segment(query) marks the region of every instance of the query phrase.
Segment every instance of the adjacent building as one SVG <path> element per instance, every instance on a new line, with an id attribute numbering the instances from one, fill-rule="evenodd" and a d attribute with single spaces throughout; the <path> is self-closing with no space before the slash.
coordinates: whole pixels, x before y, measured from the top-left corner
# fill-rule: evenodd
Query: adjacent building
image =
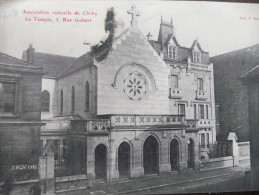
<path id="1" fill-rule="evenodd" d="M 259 63 L 259 44 L 246 48 L 240 50 L 234 51 L 220 55 L 210 58 L 211 61 L 214 65 L 215 89 L 215 98 L 216 102 L 219 106 L 219 118 L 220 128 L 218 136 L 218 140 L 226 140 L 229 132 L 236 132 L 238 138 L 241 142 L 245 141 L 249 141 L 249 133 L 248 110 L 248 100 L 249 100 L 246 87 L 241 83 L 240 77 L 253 68 Z"/>
<path id="2" fill-rule="evenodd" d="M 255 191 L 259 191 L 259 149 L 258 151 L 259 145 L 259 64 L 252 69 L 246 73 L 241 77 L 243 84 L 247 87 L 248 91 L 248 95 L 249 101 L 248 100 L 249 122 L 249 131 L 250 145 L 251 167 L 251 190 Z"/>
<path id="3" fill-rule="evenodd" d="M 28 63 L 13 57 L 6 54 L 0 53 L 0 181 L 5 179 L 22 180 L 37 178 L 38 174 L 38 161 L 40 154 L 40 129 L 43 124 L 41 121 L 41 85 L 42 81 L 41 79 L 43 72 L 41 68 Z"/>
<path id="4" fill-rule="evenodd" d="M 173 24 L 166 22 L 161 19 L 161 22 L 157 41 L 149 41 L 153 47 L 170 69 L 170 74 L 168 78 L 169 82 L 169 109 L 171 114 L 181 114 L 185 115 L 188 125 L 192 124 L 198 129 L 199 143 L 199 158 L 201 159 L 208 158 L 210 146 L 216 141 L 216 130 L 215 111 L 214 88 L 213 65 L 209 59 L 209 53 L 203 50 L 198 40 L 195 40 L 190 48 L 184 47 L 179 44 L 176 38 Z"/>

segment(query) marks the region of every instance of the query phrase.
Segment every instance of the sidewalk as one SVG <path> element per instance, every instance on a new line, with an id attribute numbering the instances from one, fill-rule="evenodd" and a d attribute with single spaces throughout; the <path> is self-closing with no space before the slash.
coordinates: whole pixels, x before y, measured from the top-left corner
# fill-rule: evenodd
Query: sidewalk
<path id="1" fill-rule="evenodd" d="M 188 171 L 184 173 L 178 174 L 180 173 L 170 173 L 159 175 L 152 176 L 148 177 L 148 176 L 124 181 L 122 180 L 117 183 L 109 185 L 105 183 L 101 184 L 97 184 L 93 187 L 89 189 L 75 192 L 68 192 L 64 194 L 67 194 L 108 194 L 139 194 L 142 192 L 147 191 L 152 192 L 152 189 L 162 188 L 160 187 L 174 186 L 178 187 L 190 183 L 196 183 L 196 187 L 202 184 L 203 181 L 218 179 L 224 180 L 224 178 L 229 179 L 237 177 L 241 177 L 245 175 L 244 174 L 245 169 L 241 167 L 232 167 L 228 168 L 204 171 Z M 100 193 L 95 193 L 99 191 Z M 101 192 L 106 192 L 102 193 Z"/>

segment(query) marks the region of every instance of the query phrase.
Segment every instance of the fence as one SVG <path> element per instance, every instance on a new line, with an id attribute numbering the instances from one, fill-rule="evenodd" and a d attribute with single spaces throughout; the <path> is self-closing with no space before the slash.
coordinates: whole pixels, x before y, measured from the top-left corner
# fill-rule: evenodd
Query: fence
<path id="1" fill-rule="evenodd" d="M 209 147 L 209 154 L 208 154 L 210 159 L 214 158 L 218 158 L 223 157 L 232 156 L 233 154 L 232 150 L 233 148 L 232 142 L 228 141 L 222 142 L 224 141 L 218 141 L 214 144 L 212 144 L 206 147 Z"/>
<path id="2" fill-rule="evenodd" d="M 65 176 L 69 175 L 69 171 L 68 167 L 67 162 L 66 160 L 63 161 L 59 160 L 55 160 L 54 163 L 54 175 L 57 177 Z"/>

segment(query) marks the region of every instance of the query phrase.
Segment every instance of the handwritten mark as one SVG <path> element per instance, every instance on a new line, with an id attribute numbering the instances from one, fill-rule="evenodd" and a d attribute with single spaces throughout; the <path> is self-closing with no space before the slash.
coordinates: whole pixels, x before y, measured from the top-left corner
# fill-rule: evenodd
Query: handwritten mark
<path id="1" fill-rule="evenodd" d="M 83 44 L 86 45 L 91 45 L 91 43 L 89 42 L 84 41 Z"/>

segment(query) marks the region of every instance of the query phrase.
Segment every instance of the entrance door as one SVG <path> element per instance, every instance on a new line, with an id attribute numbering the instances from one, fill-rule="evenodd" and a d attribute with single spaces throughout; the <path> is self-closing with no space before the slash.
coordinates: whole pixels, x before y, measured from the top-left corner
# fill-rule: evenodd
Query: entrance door
<path id="1" fill-rule="evenodd" d="M 96 179 L 105 179 L 106 181 L 107 165 L 107 149 L 105 145 L 101 144 L 100 144 L 96 147 L 95 152 L 95 173 Z"/>
<path id="2" fill-rule="evenodd" d="M 144 173 L 145 175 L 158 173 L 159 159 L 159 149 L 158 142 L 154 136 L 149 136 L 145 141 L 143 148 L 143 157 Z"/>
<path id="3" fill-rule="evenodd" d="M 188 147 L 187 145 L 188 149 L 188 159 L 187 164 L 188 168 L 194 168 L 194 143 L 192 139 L 189 139 L 188 142 Z"/>
<path id="4" fill-rule="evenodd" d="M 118 150 L 118 163 L 119 177 L 122 178 L 129 177 L 130 171 L 130 147 L 128 143 L 126 142 L 122 142 L 119 147 Z"/>
<path id="5" fill-rule="evenodd" d="M 175 139 L 173 139 L 170 144 L 170 158 L 171 170 L 178 170 L 179 162 L 179 142 Z"/>

